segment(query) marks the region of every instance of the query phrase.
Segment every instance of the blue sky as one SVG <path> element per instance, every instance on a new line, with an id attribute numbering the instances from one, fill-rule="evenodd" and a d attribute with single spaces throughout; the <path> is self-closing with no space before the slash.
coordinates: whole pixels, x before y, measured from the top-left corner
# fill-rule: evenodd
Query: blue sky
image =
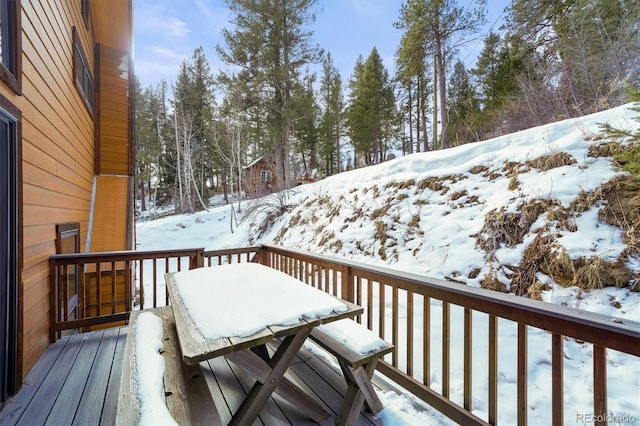
<path id="1" fill-rule="evenodd" d="M 174 82 L 181 62 L 190 56 L 197 47 L 202 46 L 214 73 L 225 66 L 215 53 L 215 45 L 222 43 L 220 33 L 224 27 L 231 29 L 230 16 L 223 0 L 134 0 L 135 30 L 135 63 L 136 73 L 143 87 L 156 84 L 163 78 L 169 83 Z M 388 71 L 392 74 L 394 69 L 394 56 L 402 34 L 392 26 L 398 18 L 402 0 L 320 0 L 315 24 L 312 29 L 314 33 L 314 41 L 331 54 L 345 84 L 351 75 L 358 56 L 366 58 L 375 46 L 383 59 Z M 489 0 L 487 30 L 501 15 L 509 0 Z M 480 39 L 468 43 L 466 50 L 460 55 L 467 65 L 471 65 L 482 46 Z M 471 0 L 459 0 L 461 5 Z"/>

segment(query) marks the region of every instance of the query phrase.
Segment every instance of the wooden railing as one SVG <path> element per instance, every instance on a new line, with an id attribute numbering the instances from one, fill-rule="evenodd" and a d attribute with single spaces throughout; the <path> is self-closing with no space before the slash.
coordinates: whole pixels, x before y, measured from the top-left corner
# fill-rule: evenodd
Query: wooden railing
<path id="1" fill-rule="evenodd" d="M 616 350 L 640 358 L 640 323 L 620 319 L 412 274 L 346 260 L 264 245 L 259 247 L 211 251 L 199 249 L 148 252 L 126 252 L 55 256 L 51 258 L 52 306 L 52 340 L 64 329 L 87 327 L 127 319 L 128 312 L 115 312 L 119 301 L 110 296 L 118 291 L 101 291 L 105 280 L 102 272 L 92 277 L 91 273 L 108 271 L 110 285 L 116 282 L 117 271 L 124 269 L 129 280 L 128 310 L 160 306 L 168 303 L 163 275 L 180 269 L 240 262 L 256 261 L 287 273 L 316 288 L 363 306 L 365 313 L 357 320 L 396 346 L 396 351 L 377 365 L 380 372 L 459 424 L 498 424 L 498 347 L 510 343 L 501 342 L 499 328 L 512 326 L 517 330 L 513 350 L 517 360 L 516 398 L 518 424 L 527 425 L 528 403 L 528 361 L 529 343 L 534 333 L 548 333 L 551 358 L 551 420 L 554 425 L 564 425 L 564 363 L 563 348 L 565 344 L 591 345 L 593 349 L 593 400 L 592 419 L 607 419 L 607 351 Z M 81 272 L 77 319 L 68 318 L 69 307 L 64 303 L 68 298 L 64 277 L 75 264 Z M 474 407 L 474 368 L 487 371 L 487 407 Z M 100 294 L 94 315 L 88 315 L 88 305 L 95 293 Z M 479 342 L 473 330 L 482 325 L 487 342 Z M 485 346 L 487 351 L 477 358 L 487 363 L 479 368 L 473 354 Z M 453 380 L 461 384 L 461 396 L 452 391 Z M 486 413 L 486 420 L 473 413 L 478 409 Z M 135 289 L 139 289 L 139 303 L 134 307 Z M 452 341 L 456 342 L 461 351 L 452 353 Z"/>
<path id="2" fill-rule="evenodd" d="M 50 257 L 50 289 L 51 315 L 50 339 L 53 343 L 65 330 L 78 329 L 87 330 L 107 324 L 115 325 L 127 320 L 131 310 L 169 305 L 168 294 L 164 286 L 164 274 L 197 267 L 249 261 L 263 249 L 259 247 L 205 252 L 203 248 L 197 248 L 153 251 L 129 251 L 55 255 Z"/>

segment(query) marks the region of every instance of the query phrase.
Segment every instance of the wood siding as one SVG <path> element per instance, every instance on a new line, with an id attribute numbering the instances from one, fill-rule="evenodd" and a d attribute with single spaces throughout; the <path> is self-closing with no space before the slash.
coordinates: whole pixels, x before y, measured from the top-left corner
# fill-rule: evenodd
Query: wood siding
<path id="1" fill-rule="evenodd" d="M 75 27 L 86 58 L 93 74 L 94 54 L 96 41 L 92 26 L 86 26 L 81 13 L 81 0 L 21 0 L 22 94 L 18 95 L 5 84 L 0 83 L 0 94 L 22 112 L 22 180 L 20 188 L 22 192 L 23 253 L 22 292 L 19 296 L 22 304 L 21 350 L 22 371 L 17 372 L 20 378 L 25 376 L 49 344 L 49 276 L 48 257 L 55 253 L 56 224 L 74 222 L 80 223 L 80 246 L 83 251 L 87 244 L 95 175 L 95 140 L 94 115 L 86 106 L 74 82 L 73 67 L 73 28 Z M 109 4 L 113 7 L 127 7 L 124 17 L 130 13 L 130 0 L 117 0 Z M 120 207 L 126 224 L 126 202 Z M 129 128 L 129 118 L 121 122 L 120 127 Z M 129 154 L 121 156 L 124 161 L 129 161 Z"/>
<path id="2" fill-rule="evenodd" d="M 97 174 L 131 175 L 129 135 L 130 130 L 128 117 L 129 113 L 129 100 L 128 96 L 129 86 L 128 74 L 129 70 L 129 62 L 127 53 L 110 47 L 101 45 L 98 52 L 100 73 L 97 86 L 96 106 L 99 112 L 99 118 L 97 126 L 98 167 Z"/>

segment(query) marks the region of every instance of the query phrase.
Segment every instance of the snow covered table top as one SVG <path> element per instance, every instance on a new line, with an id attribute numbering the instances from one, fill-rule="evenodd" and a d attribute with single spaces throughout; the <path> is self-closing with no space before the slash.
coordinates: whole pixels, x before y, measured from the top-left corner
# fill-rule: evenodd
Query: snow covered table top
<path id="1" fill-rule="evenodd" d="M 260 264 L 252 263 L 240 263 L 196 269 L 167 274 L 166 280 L 184 361 L 189 364 L 259 345 L 272 339 L 296 334 L 303 330 L 310 330 L 316 326 L 345 318 L 351 318 L 361 313 L 363 308 L 334 297 L 308 285 L 284 273 Z"/>

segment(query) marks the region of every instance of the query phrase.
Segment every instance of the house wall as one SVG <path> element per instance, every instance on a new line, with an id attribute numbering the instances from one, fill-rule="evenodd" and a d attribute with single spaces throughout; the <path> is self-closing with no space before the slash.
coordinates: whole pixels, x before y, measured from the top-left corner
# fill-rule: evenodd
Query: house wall
<path id="1" fill-rule="evenodd" d="M 25 376 L 49 343 L 49 256 L 56 253 L 56 223 L 80 222 L 80 246 L 83 250 L 87 243 L 96 168 L 96 157 L 94 118 L 76 88 L 73 75 L 73 27 L 75 27 L 90 68 L 94 67 L 94 28 L 86 27 L 81 12 L 81 0 L 21 0 L 22 94 L 18 95 L 0 82 L 0 93 L 22 112 L 22 202 L 23 246 L 21 300 L 21 323 L 19 333 L 23 341 L 18 343 L 22 366 L 19 376 Z M 119 7 L 130 2 L 116 1 Z M 123 155 L 123 161 L 130 161 L 129 157 Z M 128 121 L 119 127 L 129 125 Z"/>

